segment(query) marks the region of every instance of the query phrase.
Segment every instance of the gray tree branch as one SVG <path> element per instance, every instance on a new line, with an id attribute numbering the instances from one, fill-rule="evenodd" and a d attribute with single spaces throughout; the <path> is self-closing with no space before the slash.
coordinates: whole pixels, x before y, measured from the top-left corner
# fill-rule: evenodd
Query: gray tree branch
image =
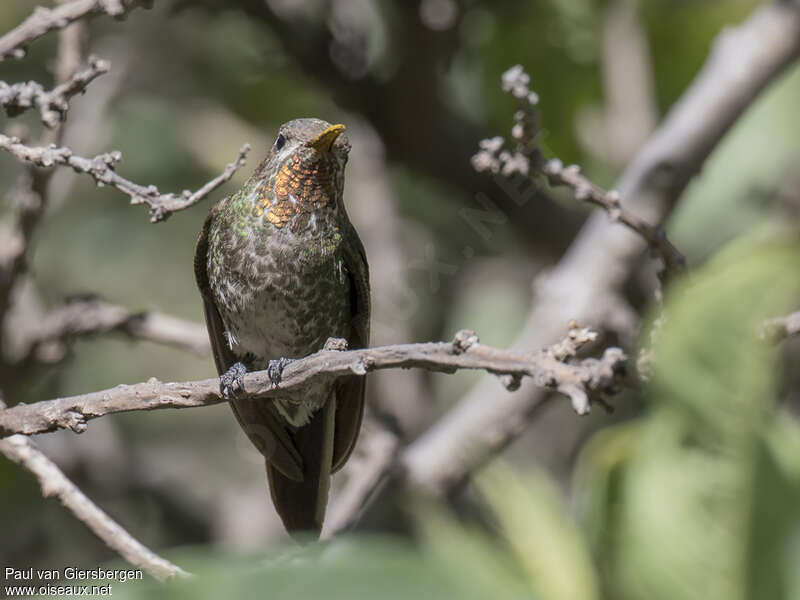
<path id="1" fill-rule="evenodd" d="M 154 311 L 132 312 L 124 307 L 106 302 L 96 297 L 82 297 L 73 299 L 51 308 L 34 323 L 30 324 L 31 330 L 26 334 L 25 344 L 27 348 L 26 359 L 34 358 L 42 348 L 59 345 L 73 338 L 114 332 L 123 334 L 133 339 L 145 340 L 185 350 L 201 356 L 211 353 L 206 326 Z"/>
<path id="2" fill-rule="evenodd" d="M 55 497 L 99 538 L 131 564 L 143 570 L 158 580 L 164 580 L 175 577 L 188 577 L 189 573 L 153 552 L 138 541 L 93 502 L 73 483 L 64 474 L 57 465 L 45 456 L 27 436 L 15 435 L 0 440 L 0 452 L 10 460 L 28 470 L 37 478 L 44 497 Z"/>
<path id="3" fill-rule="evenodd" d="M 61 29 L 73 22 L 81 19 L 103 14 L 116 18 L 123 18 L 129 11 L 138 6 L 148 7 L 152 5 L 152 0 L 71 0 L 51 9 L 39 7 L 17 27 L 0 37 L 0 60 L 10 57 L 21 58 L 25 56 L 25 48 L 32 42 L 53 30 Z"/>
<path id="4" fill-rule="evenodd" d="M 232 177 L 236 171 L 244 165 L 250 148 L 248 144 L 242 146 L 235 161 L 227 165 L 222 173 L 194 192 L 186 190 L 179 194 L 169 193 L 163 194 L 154 185 L 144 186 L 133 182 L 117 174 L 113 167 L 123 159 L 119 150 L 101 154 L 89 159 L 74 155 L 69 148 L 52 146 L 48 147 L 34 147 L 26 146 L 17 138 L 0 134 L 0 146 L 19 160 L 40 167 L 48 168 L 59 165 L 68 166 L 76 172 L 90 175 L 99 186 L 110 186 L 129 196 L 132 204 L 146 204 L 149 208 L 151 222 L 164 221 L 173 213 L 190 207 L 199 202 Z"/>
<path id="5" fill-rule="evenodd" d="M 572 360 L 581 347 L 595 339 L 596 333 L 576 327 L 560 342 L 542 351 L 510 351 L 482 345 L 473 332 L 459 332 L 452 342 L 409 344 L 348 351 L 324 350 L 289 363 L 284 370 L 278 387 L 273 386 L 267 370 L 247 374 L 244 379 L 245 389 L 242 397 L 269 398 L 288 389 L 301 387 L 319 379 L 334 378 L 350 374 L 363 375 L 375 370 L 394 368 L 421 368 L 433 371 L 451 373 L 461 369 L 481 369 L 502 377 L 501 381 L 508 389 L 517 389 L 521 378 L 529 377 L 536 385 L 568 396 L 577 412 L 582 415 L 589 411 L 591 398 L 604 393 L 614 393 L 619 379 L 624 373 L 627 357 L 619 348 L 607 348 L 600 359 Z M 218 377 L 204 380 L 178 383 L 163 383 L 154 379 L 133 385 L 120 385 L 114 388 L 71 397 L 18 405 L 0 411 L 0 435 L 23 434 L 29 435 L 62 429 L 84 432 L 89 420 L 113 413 L 170 408 L 184 408 L 211 405 L 226 401 L 221 395 Z"/>

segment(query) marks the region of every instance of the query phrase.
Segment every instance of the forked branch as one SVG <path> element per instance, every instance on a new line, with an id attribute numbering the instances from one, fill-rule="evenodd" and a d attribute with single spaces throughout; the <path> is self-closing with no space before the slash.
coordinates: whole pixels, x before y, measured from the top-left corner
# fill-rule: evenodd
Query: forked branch
<path id="1" fill-rule="evenodd" d="M 219 175 L 194 192 L 185 189 L 181 194 L 161 193 L 155 185 L 144 186 L 133 182 L 121 176 L 115 171 L 115 166 L 123 159 L 120 151 L 114 151 L 98 155 L 92 158 L 86 158 L 74 155 L 71 149 L 64 147 L 33 147 L 25 145 L 17 138 L 0 134 L 0 146 L 19 160 L 39 167 L 68 166 L 76 172 L 90 175 L 100 187 L 108 185 L 129 196 L 132 204 L 146 204 L 149 208 L 151 222 L 164 221 L 173 213 L 190 207 L 199 202 L 232 177 L 237 170 L 244 166 L 250 147 L 247 143 L 241 147 L 238 157 Z"/>

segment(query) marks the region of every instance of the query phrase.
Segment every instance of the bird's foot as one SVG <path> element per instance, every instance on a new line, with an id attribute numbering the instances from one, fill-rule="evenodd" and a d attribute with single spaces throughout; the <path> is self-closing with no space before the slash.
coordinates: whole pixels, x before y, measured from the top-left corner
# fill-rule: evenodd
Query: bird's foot
<path id="1" fill-rule="evenodd" d="M 241 362 L 237 362 L 228 369 L 225 373 L 220 376 L 220 392 L 223 397 L 230 400 L 234 398 L 237 392 L 244 391 L 243 377 L 247 372 L 245 365 Z"/>
<path id="2" fill-rule="evenodd" d="M 269 361 L 267 368 L 269 378 L 274 388 L 277 388 L 281 381 L 283 371 L 286 366 L 293 361 L 290 359 L 282 357 L 278 359 Z"/>

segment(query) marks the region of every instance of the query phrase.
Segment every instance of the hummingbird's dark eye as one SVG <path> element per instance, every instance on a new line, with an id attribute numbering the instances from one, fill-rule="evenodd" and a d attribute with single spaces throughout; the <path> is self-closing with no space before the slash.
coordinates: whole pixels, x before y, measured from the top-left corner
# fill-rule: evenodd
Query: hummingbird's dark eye
<path id="1" fill-rule="evenodd" d="M 275 142 L 275 146 L 277 150 L 281 150 L 285 144 L 286 140 L 285 136 L 283 134 L 279 134 L 277 137 Z"/>

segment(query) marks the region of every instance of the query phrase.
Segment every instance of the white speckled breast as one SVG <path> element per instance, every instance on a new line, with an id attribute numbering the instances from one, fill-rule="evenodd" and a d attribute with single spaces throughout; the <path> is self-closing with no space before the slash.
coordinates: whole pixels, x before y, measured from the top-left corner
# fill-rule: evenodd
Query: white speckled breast
<path id="1" fill-rule="evenodd" d="M 228 226 L 222 219 L 210 230 L 208 270 L 211 288 L 227 331 L 227 341 L 235 356 L 251 370 L 264 369 L 272 359 L 302 357 L 321 349 L 328 337 L 348 337 L 351 315 L 349 278 L 344 266 L 341 248 L 342 238 L 332 210 L 316 213 L 316 220 L 332 220 L 303 235 L 296 235 L 290 227 L 276 229 L 269 223 L 252 223 L 244 230 Z M 287 396 L 276 400 L 276 405 L 291 424 L 298 426 L 307 423 L 310 417 L 329 398 L 330 390 L 307 390 L 302 397 Z M 215 244 L 235 245 L 235 252 L 218 252 Z"/>

